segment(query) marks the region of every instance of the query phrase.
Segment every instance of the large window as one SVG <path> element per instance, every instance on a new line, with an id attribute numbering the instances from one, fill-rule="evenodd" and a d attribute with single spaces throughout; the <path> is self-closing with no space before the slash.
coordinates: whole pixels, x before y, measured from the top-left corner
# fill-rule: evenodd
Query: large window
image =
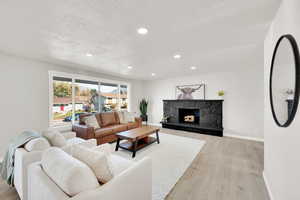
<path id="1" fill-rule="evenodd" d="M 91 81 L 81 80 L 76 79 L 74 84 L 75 90 L 75 121 L 78 121 L 80 113 L 86 113 L 97 112 L 101 109 L 99 107 L 100 103 L 99 86 L 98 82 Z"/>
<path id="2" fill-rule="evenodd" d="M 53 93 L 52 113 L 52 117 L 51 126 L 54 126 L 67 124 L 71 122 L 72 114 L 73 114 L 72 109 L 72 79 L 68 78 L 58 77 L 53 77 L 53 91 L 49 91 Z"/>
<path id="3" fill-rule="evenodd" d="M 108 111 L 127 110 L 128 108 L 128 84 L 120 83 L 115 81 L 103 80 L 98 80 L 95 78 L 82 77 L 78 75 L 72 75 L 55 72 L 50 72 L 50 92 L 51 96 L 50 101 L 50 126 L 59 126 L 70 125 L 79 120 L 79 115 L 83 113 L 110 112 Z"/>
<path id="4" fill-rule="evenodd" d="M 101 83 L 100 89 L 101 97 L 102 97 L 104 102 L 102 108 L 102 112 L 112 111 L 119 110 L 119 86 L 116 84 L 105 83 Z"/>

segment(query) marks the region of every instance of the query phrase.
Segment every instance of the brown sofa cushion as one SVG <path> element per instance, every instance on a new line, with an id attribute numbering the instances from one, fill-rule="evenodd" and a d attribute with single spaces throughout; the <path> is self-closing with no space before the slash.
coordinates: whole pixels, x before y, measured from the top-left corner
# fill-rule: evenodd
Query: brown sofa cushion
<path id="1" fill-rule="evenodd" d="M 114 125 L 118 123 L 117 122 L 115 112 L 107 112 L 105 113 L 100 113 L 101 122 L 100 126 L 102 127 L 106 127 L 110 125 Z"/>
<path id="2" fill-rule="evenodd" d="M 123 131 L 127 131 L 128 130 L 127 127 L 128 129 L 127 125 L 123 124 L 118 124 L 120 125 L 115 125 L 110 127 L 113 128 L 113 132 L 116 133 L 118 133 Z"/>
<path id="3" fill-rule="evenodd" d="M 98 137 L 102 137 L 113 134 L 113 128 L 111 127 L 107 127 L 103 128 L 97 129 L 95 131 L 95 135 L 96 139 Z"/>
<path id="4" fill-rule="evenodd" d="M 127 126 L 128 130 L 131 129 L 138 128 L 139 124 L 138 122 L 131 122 L 127 123 Z"/>

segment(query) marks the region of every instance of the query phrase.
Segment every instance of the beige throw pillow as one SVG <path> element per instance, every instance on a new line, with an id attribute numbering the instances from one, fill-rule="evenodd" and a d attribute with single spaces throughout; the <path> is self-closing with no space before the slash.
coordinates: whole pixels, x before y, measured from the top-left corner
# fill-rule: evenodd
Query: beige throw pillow
<path id="1" fill-rule="evenodd" d="M 124 114 L 125 121 L 127 121 L 127 123 L 130 122 L 135 122 L 135 113 L 126 111 L 125 110 L 123 114 Z"/>
<path id="2" fill-rule="evenodd" d="M 46 130 L 48 131 L 44 131 L 42 134 L 49 142 L 52 146 L 61 147 L 65 146 L 67 143 L 65 138 L 59 131 L 55 130 Z"/>
<path id="3" fill-rule="evenodd" d="M 77 145 L 73 146 L 72 153 L 73 157 L 74 157 L 81 161 L 90 167 L 96 176 L 99 182 L 104 183 L 106 183 L 113 178 L 113 174 L 110 168 L 110 166 L 107 158 L 105 154 L 105 153 L 97 151 L 87 148 Z"/>
<path id="4" fill-rule="evenodd" d="M 91 116 L 84 117 L 83 120 L 88 127 L 92 127 L 96 129 L 99 128 L 100 128 L 100 127 L 96 118 L 95 115 L 91 115 Z"/>
<path id="5" fill-rule="evenodd" d="M 100 186 L 92 170 L 85 164 L 69 155 L 60 149 L 55 147 L 51 147 L 43 153 L 41 163 L 44 171 L 53 181 L 58 186 L 67 194 L 72 197 L 82 192 L 95 189 Z"/>
<path id="6" fill-rule="evenodd" d="M 118 111 L 117 113 L 121 124 L 123 124 L 128 123 L 125 118 L 124 116 L 124 112 L 122 111 Z"/>

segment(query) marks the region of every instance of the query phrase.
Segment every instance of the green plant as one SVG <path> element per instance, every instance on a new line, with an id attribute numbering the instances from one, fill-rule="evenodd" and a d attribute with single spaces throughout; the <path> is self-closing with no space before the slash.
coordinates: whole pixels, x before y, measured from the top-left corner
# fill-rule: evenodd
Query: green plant
<path id="1" fill-rule="evenodd" d="M 221 90 L 219 91 L 218 92 L 218 96 L 224 96 L 225 94 L 226 93 L 222 90 Z"/>
<path id="2" fill-rule="evenodd" d="M 145 100 L 147 99 L 142 99 L 140 102 L 139 106 L 141 115 L 144 116 L 148 115 L 147 114 L 148 101 Z"/>

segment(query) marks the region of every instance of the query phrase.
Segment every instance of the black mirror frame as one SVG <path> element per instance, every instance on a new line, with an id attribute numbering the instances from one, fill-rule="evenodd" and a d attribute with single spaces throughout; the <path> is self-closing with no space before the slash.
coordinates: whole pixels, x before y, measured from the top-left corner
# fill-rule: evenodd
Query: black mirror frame
<path id="1" fill-rule="evenodd" d="M 273 117 L 274 120 L 279 127 L 287 127 L 291 124 L 295 117 L 297 111 L 299 100 L 299 96 L 300 90 L 299 86 L 300 70 L 300 60 L 299 51 L 297 43 L 295 39 L 292 35 L 288 34 L 284 35 L 282 35 L 278 40 L 275 47 L 272 58 L 271 69 L 270 73 L 269 88 L 270 99 L 271 109 Z M 295 80 L 294 97 L 293 104 L 290 115 L 289 115 L 287 120 L 284 124 L 280 124 L 280 123 L 277 118 L 276 115 L 273 105 L 272 83 L 272 81 L 273 71 L 275 59 L 278 48 L 280 44 L 280 43 L 284 38 L 288 39 L 291 45 L 293 52 L 294 56 L 295 68 Z"/>

